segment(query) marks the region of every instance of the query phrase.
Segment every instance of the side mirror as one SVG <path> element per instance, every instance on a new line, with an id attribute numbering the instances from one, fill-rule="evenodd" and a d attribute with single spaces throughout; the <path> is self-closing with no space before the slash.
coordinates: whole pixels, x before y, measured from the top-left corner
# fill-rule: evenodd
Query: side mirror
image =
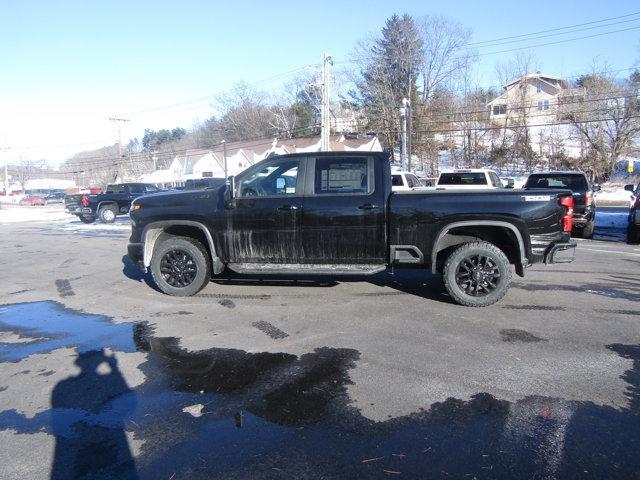
<path id="1" fill-rule="evenodd" d="M 232 175 L 227 177 L 226 182 L 226 192 L 228 200 L 231 200 L 236 197 L 236 193 L 235 176 Z"/>
<path id="2" fill-rule="evenodd" d="M 635 190 L 635 186 L 632 184 L 628 184 L 624 186 L 624 190 L 626 191 L 633 192 Z"/>
<path id="3" fill-rule="evenodd" d="M 598 184 L 593 184 L 592 186 L 592 190 L 595 192 L 597 192 L 601 191 L 601 186 Z"/>

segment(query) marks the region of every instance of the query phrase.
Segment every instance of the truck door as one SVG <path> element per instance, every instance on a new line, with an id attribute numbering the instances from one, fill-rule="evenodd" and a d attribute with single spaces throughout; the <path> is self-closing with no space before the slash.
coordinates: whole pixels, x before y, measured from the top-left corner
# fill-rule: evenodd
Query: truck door
<path id="1" fill-rule="evenodd" d="M 304 213 L 302 217 L 302 238 L 303 262 L 314 264 L 371 264 L 380 265 L 386 263 L 386 194 L 381 166 L 376 164 L 371 156 L 360 155 L 333 157 L 319 155 L 308 162 L 307 168 L 306 195 L 304 199 Z"/>
<path id="2" fill-rule="evenodd" d="M 236 196 L 226 207 L 226 217 L 225 242 L 227 246 L 229 263 L 297 263 L 300 255 L 300 233 L 302 209 L 302 198 L 305 158 L 282 158 L 261 163 L 247 170 L 236 177 Z"/>

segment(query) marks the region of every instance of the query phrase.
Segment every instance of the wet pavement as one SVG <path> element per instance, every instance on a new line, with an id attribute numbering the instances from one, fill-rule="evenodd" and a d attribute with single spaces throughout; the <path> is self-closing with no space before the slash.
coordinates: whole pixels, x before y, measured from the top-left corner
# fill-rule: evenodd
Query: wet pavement
<path id="1" fill-rule="evenodd" d="M 222 276 L 193 298 L 170 298 L 157 292 L 147 277 L 125 258 L 126 236 L 122 228 L 92 229 L 43 224 L 4 226 L 5 254 L 0 260 L 0 269 L 13 274 L 0 288 L 0 479 L 200 479 L 273 479 L 434 478 L 489 479 L 640 478 L 640 248 L 619 241 L 624 233 L 613 222 L 597 228 L 595 240 L 580 240 L 574 264 L 531 268 L 524 279 L 517 279 L 502 303 L 483 309 L 467 309 L 451 303 L 437 278 L 414 270 L 386 272 L 364 281 L 353 278 L 341 282 Z"/>
<path id="2" fill-rule="evenodd" d="M 365 418 L 351 403 L 346 388 L 351 383 L 350 372 L 361 358 L 357 350 L 324 347 L 300 356 L 284 353 L 257 353 L 221 348 L 187 352 L 176 338 L 157 337 L 147 322 L 114 323 L 107 317 L 72 311 L 53 301 L 3 305 L 0 309 L 0 331 L 14 334 L 13 342 L 0 343 L 0 362 L 18 362 L 32 355 L 50 353 L 59 348 L 73 348 L 78 373 L 58 382 L 51 391 L 50 408 L 29 418 L 15 409 L 0 411 L 0 429 L 23 434 L 45 432 L 56 439 L 50 478 L 381 478 L 388 476 L 415 478 L 639 478 L 640 469 L 640 345 L 607 344 L 608 350 L 632 362 L 632 368 L 624 372 L 627 405 L 616 408 L 533 395 L 511 403 L 481 391 L 467 399 L 450 398 L 405 416 L 377 422 Z M 146 355 L 140 367 L 146 380 L 134 389 L 129 387 L 119 370 L 116 353 L 137 351 Z M 531 342 L 546 341 L 517 330 L 501 331 L 506 342 Z M 135 458 L 130 449 L 125 431 L 143 444 Z"/>

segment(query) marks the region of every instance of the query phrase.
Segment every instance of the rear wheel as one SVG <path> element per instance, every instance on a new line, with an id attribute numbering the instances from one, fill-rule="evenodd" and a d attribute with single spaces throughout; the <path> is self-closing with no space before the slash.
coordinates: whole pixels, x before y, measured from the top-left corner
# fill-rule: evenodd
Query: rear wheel
<path id="1" fill-rule="evenodd" d="M 86 224 L 90 224 L 94 222 L 96 219 L 97 218 L 93 215 L 79 215 L 79 217 L 80 221 Z"/>
<path id="2" fill-rule="evenodd" d="M 167 294 L 175 296 L 190 296 L 196 294 L 209 282 L 211 273 L 208 253 L 204 247 L 199 241 L 186 237 L 174 236 L 166 239 L 155 247 L 150 266 L 153 279 L 160 290 Z"/>
<path id="3" fill-rule="evenodd" d="M 115 206 L 108 205 L 100 208 L 98 215 L 100 219 L 103 223 L 113 223 L 115 220 L 117 215 L 117 211 Z"/>
<path id="4" fill-rule="evenodd" d="M 595 226 L 595 221 L 591 221 L 586 224 L 583 228 L 579 229 L 577 233 L 583 238 L 588 239 L 594 238 L 593 237 Z"/>
<path id="5" fill-rule="evenodd" d="M 443 273 L 444 286 L 456 303 L 466 306 L 479 307 L 488 306 L 498 301 L 506 294 L 511 282 L 511 270 L 509 262 L 505 254 L 496 246 L 487 242 L 470 242 L 457 247 L 446 260 Z"/>

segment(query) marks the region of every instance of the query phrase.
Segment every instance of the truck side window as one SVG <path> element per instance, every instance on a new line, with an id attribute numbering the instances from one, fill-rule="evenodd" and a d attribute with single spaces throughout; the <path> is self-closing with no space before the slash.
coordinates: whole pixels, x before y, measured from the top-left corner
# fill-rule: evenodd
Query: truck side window
<path id="1" fill-rule="evenodd" d="M 370 182 L 368 176 L 368 158 L 343 158 L 339 159 L 325 158 L 317 158 L 315 164 L 315 186 L 314 190 L 316 194 L 364 193 L 368 193 Z"/>
<path id="2" fill-rule="evenodd" d="M 296 159 L 269 164 L 243 178 L 238 179 L 238 197 L 264 196 L 288 196 L 295 195 L 296 191 L 298 168 L 298 162 Z"/>
<path id="3" fill-rule="evenodd" d="M 406 177 L 407 183 L 409 188 L 414 188 L 417 186 L 412 175 L 406 175 Z"/>
<path id="4" fill-rule="evenodd" d="M 403 186 L 402 176 L 400 175 L 392 175 L 392 186 Z"/>

